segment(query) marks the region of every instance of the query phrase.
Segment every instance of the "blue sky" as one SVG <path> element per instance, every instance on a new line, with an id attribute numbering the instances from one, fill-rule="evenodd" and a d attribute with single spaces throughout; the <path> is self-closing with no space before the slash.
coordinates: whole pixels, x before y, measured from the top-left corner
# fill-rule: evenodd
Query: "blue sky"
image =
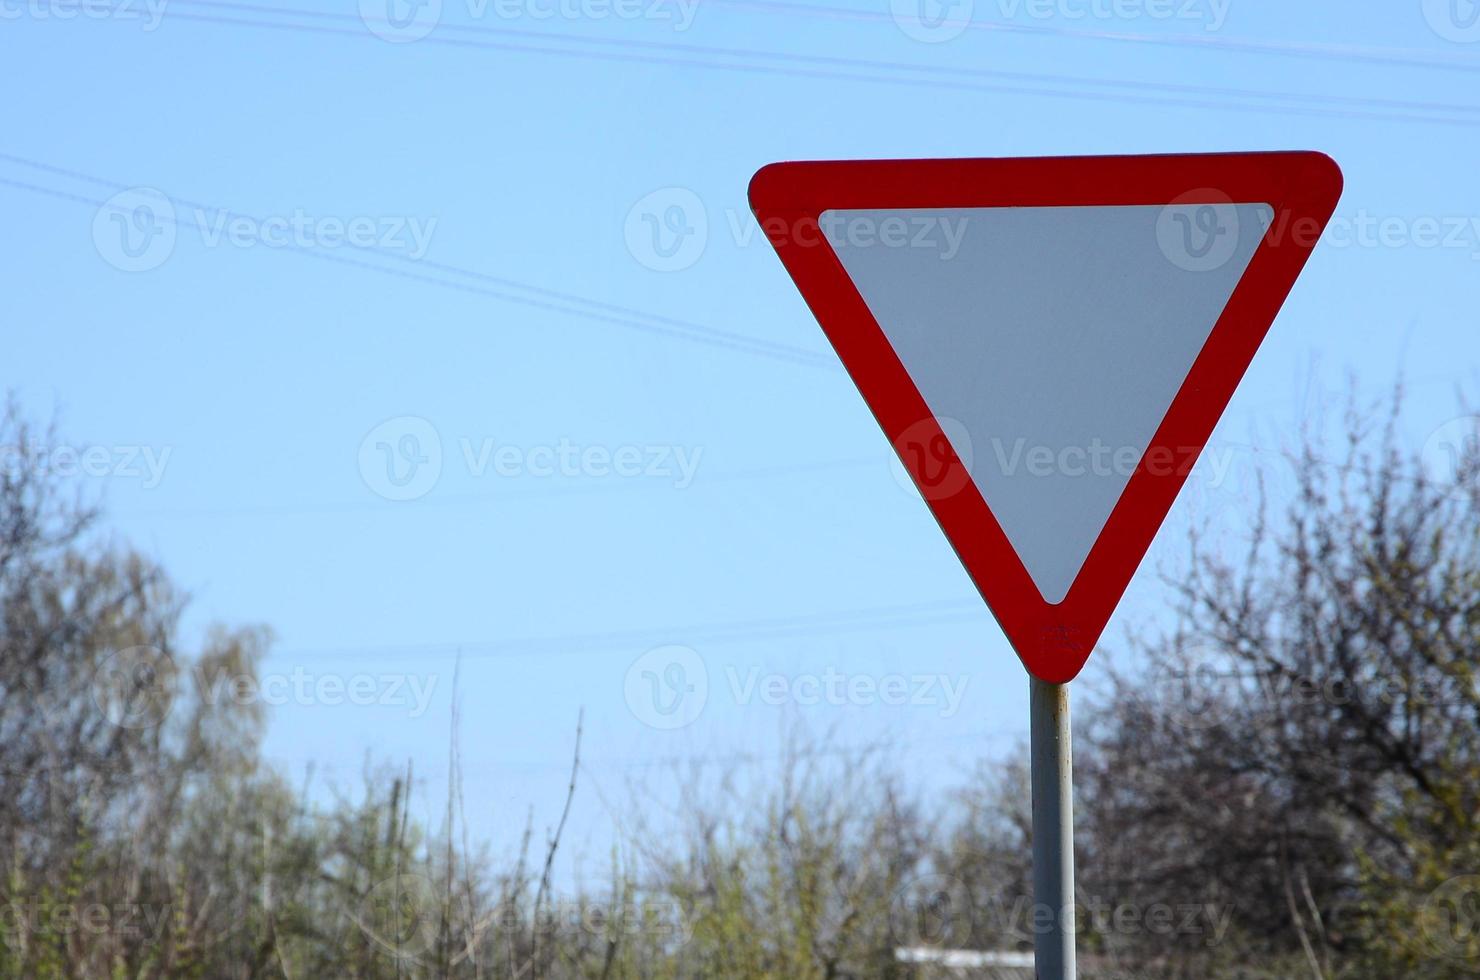
<path id="1" fill-rule="evenodd" d="M 745 207 L 745 185 L 758 166 L 781 159 L 1319 149 L 1339 160 L 1348 178 L 1334 237 L 1318 249 L 1218 432 L 1235 472 L 1220 485 L 1194 479 L 1106 636 L 1112 653 L 1126 627 L 1157 622 L 1167 603 L 1153 564 L 1177 559 L 1180 528 L 1198 515 L 1240 512 L 1249 468 L 1339 394 L 1349 371 L 1374 395 L 1404 370 L 1412 386 L 1406 433 L 1420 446 L 1455 418 L 1454 386 L 1476 381 L 1474 311 L 1480 304 L 1480 187 L 1474 179 L 1480 34 L 1468 1 L 1374 3 L 961 1 L 934 20 L 905 0 L 834 4 L 748 0 L 443 2 L 398 33 L 383 2 L 49 4 L 0 0 L 0 51 L 15 83 L 0 120 L 0 207 L 9 353 L 5 383 L 38 418 L 57 410 L 69 444 L 92 448 L 116 535 L 159 559 L 194 597 L 186 627 L 197 638 L 211 622 L 270 624 L 278 638 L 264 667 L 289 691 L 298 677 L 315 693 L 276 706 L 267 752 L 295 777 L 312 760 L 320 781 L 353 789 L 365 759 L 416 760 L 426 815 L 440 814 L 454 657 L 459 649 L 467 807 L 475 834 L 508 846 L 531 808 L 541 828 L 558 816 L 577 711 L 586 710 L 586 769 L 571 826 L 570 868 L 604 867 L 610 815 L 633 781 L 668 793 L 667 762 L 693 759 L 713 769 L 774 757 L 791 719 L 849 745 L 885 740 L 927 793 L 953 784 L 978 756 L 1007 749 L 1026 731 L 1025 676 L 921 502 L 892 473 L 887 445 Z M 678 721 L 643 708 L 641 657 L 674 645 L 694 650 L 709 687 L 701 711 Z M 117 222 L 167 198 L 178 224 L 124 252 Z M 335 684 L 358 685 L 385 704 L 338 703 Z M 389 479 L 409 458 L 421 460 L 420 484 Z"/>

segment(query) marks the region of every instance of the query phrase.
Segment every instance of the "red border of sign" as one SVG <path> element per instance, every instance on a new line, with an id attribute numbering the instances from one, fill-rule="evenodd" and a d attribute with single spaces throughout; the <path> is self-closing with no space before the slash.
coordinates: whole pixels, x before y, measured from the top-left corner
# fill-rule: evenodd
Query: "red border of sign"
<path id="1" fill-rule="evenodd" d="M 946 208 L 1268 203 L 1275 218 L 1067 596 L 1060 604 L 1046 603 L 959 459 L 950 451 L 946 467 L 965 478 L 951 494 L 929 493 L 941 477 L 924 482 L 909 453 L 899 454 L 971 577 L 1030 673 L 1049 683 L 1066 683 L 1081 671 L 1186 480 L 1184 467 L 1147 467 L 1153 453 L 1204 447 L 1337 205 L 1344 180 L 1333 160 L 1314 151 L 1160 156 L 792 162 L 767 165 L 754 176 L 748 189 L 752 211 L 892 444 L 901 449 L 903 439 L 945 435 L 819 228 L 820 214 L 833 209 Z"/>

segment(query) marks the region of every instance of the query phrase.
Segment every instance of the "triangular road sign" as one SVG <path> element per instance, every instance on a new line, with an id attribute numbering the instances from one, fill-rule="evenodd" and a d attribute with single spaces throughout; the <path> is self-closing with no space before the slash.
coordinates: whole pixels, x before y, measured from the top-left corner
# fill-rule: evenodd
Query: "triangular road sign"
<path id="1" fill-rule="evenodd" d="M 1047 683 L 1065 683 L 1080 672 L 1335 208 L 1343 181 L 1335 162 L 1316 152 L 1122 157 L 799 162 L 765 166 L 752 180 L 749 199 L 760 224 L 1029 672 Z"/>

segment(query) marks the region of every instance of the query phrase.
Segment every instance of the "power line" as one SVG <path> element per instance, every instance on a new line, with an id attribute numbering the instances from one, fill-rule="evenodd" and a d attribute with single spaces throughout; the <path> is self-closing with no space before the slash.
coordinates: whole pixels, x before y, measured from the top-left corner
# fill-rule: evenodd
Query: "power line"
<path id="1" fill-rule="evenodd" d="M 474 35 L 470 37 L 449 37 L 433 33 L 419 39 L 419 43 L 479 49 L 814 78 L 1112 102 L 1256 112 L 1277 112 L 1342 118 L 1471 126 L 1476 120 L 1463 118 L 1480 111 L 1476 106 L 1289 93 L 1276 93 L 1179 85 L 950 67 L 627 40 L 586 38 L 520 29 L 442 24 L 439 30 Z M 357 24 L 354 28 L 174 12 L 173 18 L 208 23 L 344 36 L 374 41 L 361 18 L 289 8 L 198 0 L 175 0 L 171 8 L 183 4 Z M 1196 96 L 1219 94 L 1265 101 L 1252 103 L 1173 97 L 1177 94 Z M 1371 106 L 1405 111 L 1390 112 L 1335 108 L 1342 105 Z M 616 50 L 583 50 L 549 45 L 598 45 Z M 1085 90 L 1084 85 L 1162 94 Z M 547 42 L 543 46 L 496 38 L 534 38 Z M 1455 117 L 1440 115 L 1415 115 L 1406 110 L 1459 114 Z M 718 61 L 708 54 L 730 59 L 761 59 L 774 65 L 741 60 Z M 968 79 L 995 79 L 1016 84 L 994 84 Z M 803 65 L 840 66 L 851 70 L 841 71 Z M 943 77 L 912 77 L 899 71 Z M 880 70 L 897 73 L 890 75 L 869 74 Z M 1082 87 L 1048 88 L 1043 85 Z"/>
<path id="2" fill-rule="evenodd" d="M 851 759 L 876 753 L 913 755 L 926 745 L 960 741 L 983 742 L 1011 737 L 1021 738 L 1027 733 L 1025 724 L 1020 727 L 1006 727 L 997 729 L 914 737 L 903 739 L 884 737 L 868 742 L 836 746 L 824 746 L 770 754 L 746 753 L 705 754 L 691 757 L 672 755 L 643 759 L 634 758 L 596 759 L 581 762 L 584 770 L 587 765 L 630 770 L 650 769 L 657 767 L 688 768 L 705 768 L 716 765 L 739 766 L 776 766 L 794 761 L 824 758 L 838 758 Z M 514 764 L 527 769 L 558 768 L 568 766 L 568 762 Z"/>
<path id="3" fill-rule="evenodd" d="M 1307 101 L 1325 104 L 1441 112 L 1480 113 L 1480 106 L 1345 96 L 1275 93 L 1213 86 L 1119 80 L 1073 75 L 1035 73 L 829 56 L 773 52 L 764 50 L 589 37 L 518 28 L 490 28 L 482 25 L 440 24 L 437 29 L 477 35 L 484 34 L 526 37 L 549 42 L 717 55 L 727 57 L 773 59 L 854 68 L 859 67 L 930 74 L 988 78 L 1022 82 L 1083 85 L 1182 94 Z M 354 22 L 355 17 L 317 12 L 307 13 L 291 8 L 231 2 L 227 0 L 173 0 L 180 4 Z"/>
<path id="4" fill-rule="evenodd" d="M 424 643 L 353 648 L 280 650 L 269 654 L 273 658 L 289 658 L 306 662 L 344 658 L 447 657 L 469 659 L 499 659 L 515 657 L 569 655 L 655 646 L 670 643 L 715 645 L 725 643 L 847 633 L 863 630 L 901 629 L 984 620 L 985 607 L 978 598 L 935 601 L 789 617 L 753 619 L 675 627 L 644 628 L 592 633 L 475 642 Z"/>
<path id="5" fill-rule="evenodd" d="M 111 511 L 112 516 L 134 519 L 177 518 L 212 518 L 230 516 L 287 516 L 347 512 L 408 512 L 407 507 L 419 508 L 443 505 L 493 505 L 516 500 L 546 499 L 623 490 L 651 490 L 658 481 L 651 479 L 619 479 L 603 478 L 576 483 L 491 493 L 433 494 L 410 503 L 380 500 L 338 501 L 254 505 L 246 507 L 186 508 Z M 691 486 L 779 478 L 814 472 L 870 467 L 883 469 L 889 462 L 883 457 L 854 458 L 744 469 L 697 477 Z"/>
<path id="6" fill-rule="evenodd" d="M 725 331 L 692 322 L 659 315 L 566 292 L 538 286 L 464 267 L 411 256 L 401 252 L 346 242 L 346 246 L 376 256 L 468 278 L 505 288 L 513 288 L 558 301 L 586 306 L 598 311 L 648 320 L 657 323 L 751 344 L 794 355 L 804 354 L 834 362 L 823 354 L 789 345 Z M 0 160 L 119 191 L 131 189 L 132 185 L 9 153 L 0 152 Z M 181 198 L 171 198 L 200 212 L 211 211 L 229 218 L 250 216 Z"/>
<path id="7" fill-rule="evenodd" d="M 660 767 L 685 768 L 707 768 L 715 766 L 775 766 L 797 761 L 835 758 L 850 759 L 873 754 L 914 756 L 941 743 L 968 742 L 985 742 L 1007 738 L 1021 738 L 1027 733 L 1024 726 L 899 738 L 882 737 L 863 743 L 813 746 L 769 753 L 743 752 L 705 753 L 688 756 L 668 754 L 645 759 L 632 756 L 582 759 L 581 769 L 594 776 L 613 769 L 642 770 Z M 569 771 L 570 759 L 548 762 L 520 761 L 469 765 L 464 759 L 462 769 L 488 772 L 513 770 L 534 771 L 552 770 Z M 313 762 L 315 772 L 333 774 L 339 767 L 333 762 Z M 278 756 L 268 759 L 270 763 L 288 767 L 300 765 L 299 761 Z M 423 775 L 445 773 L 445 768 L 434 763 L 424 768 Z"/>
<path id="8" fill-rule="evenodd" d="M 818 352 L 695 324 L 682 327 L 665 325 L 636 310 L 625 316 L 577 306 L 571 301 L 559 302 L 521 295 L 406 270 L 393 268 L 320 250 L 287 244 L 282 249 L 321 260 L 535 308 L 629 328 L 672 339 L 679 339 L 813 367 L 836 369 L 836 361 Z M 31 183 L 0 177 L 0 185 L 101 208 L 117 207 L 108 201 Z M 158 215 L 178 226 L 210 231 L 198 222 L 172 215 Z M 224 209 L 215 209 L 180 198 L 180 203 L 234 217 L 251 217 Z M 0 158 L 24 165 L 35 165 L 31 161 L 1 153 Z M 369 253 L 381 258 L 391 258 L 394 254 L 370 247 Z M 459 270 L 461 274 L 476 278 L 484 275 L 472 270 Z M 129 186 L 107 182 L 108 186 L 125 187 Z M 395 256 L 415 263 L 409 256 Z M 365 247 L 347 246 L 365 252 Z"/>
<path id="9" fill-rule="evenodd" d="M 940 22 L 940 28 L 1082 40 L 1104 41 L 1172 47 L 1194 47 L 1233 52 L 1444 70 L 1480 71 L 1480 60 L 1459 54 L 1447 58 L 1414 49 L 1233 38 L 1220 35 L 1180 33 L 1158 34 L 1072 28 L 1048 24 L 1025 24 L 1002 20 L 946 20 Z M 855 10 L 783 0 L 701 0 L 701 5 L 715 5 L 777 13 L 876 23 L 895 23 L 893 15 L 871 10 Z"/>

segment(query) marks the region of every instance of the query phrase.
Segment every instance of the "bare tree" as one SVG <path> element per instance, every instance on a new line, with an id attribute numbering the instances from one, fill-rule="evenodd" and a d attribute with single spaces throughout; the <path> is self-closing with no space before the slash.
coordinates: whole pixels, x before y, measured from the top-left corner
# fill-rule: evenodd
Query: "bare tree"
<path id="1" fill-rule="evenodd" d="M 1435 482 L 1417 455 L 1403 450 L 1397 437 L 1400 397 L 1380 413 L 1348 411 L 1343 442 L 1332 455 L 1313 437 L 1292 459 L 1297 491 L 1278 522 L 1262 506 L 1250 522 L 1242 556 L 1232 558 L 1217 541 L 1195 534 L 1190 574 L 1168 580 L 1181 605 L 1177 629 L 1138 645 L 1143 670 L 1120 678 L 1091 729 L 1082 786 L 1090 851 L 1085 880 L 1117 901 L 1201 903 L 1232 909 L 1234 926 L 1222 952 L 1271 957 L 1301 976 L 1458 976 L 1480 964 L 1474 936 L 1433 940 L 1423 928 L 1436 890 L 1452 879 L 1480 872 L 1480 686 L 1480 461 L 1473 446 L 1453 482 Z M 1140 956 L 1199 950 L 1203 935 L 1142 936 L 1128 942 Z M 1201 949 L 1197 970 L 1216 960 L 1215 950 Z"/>

